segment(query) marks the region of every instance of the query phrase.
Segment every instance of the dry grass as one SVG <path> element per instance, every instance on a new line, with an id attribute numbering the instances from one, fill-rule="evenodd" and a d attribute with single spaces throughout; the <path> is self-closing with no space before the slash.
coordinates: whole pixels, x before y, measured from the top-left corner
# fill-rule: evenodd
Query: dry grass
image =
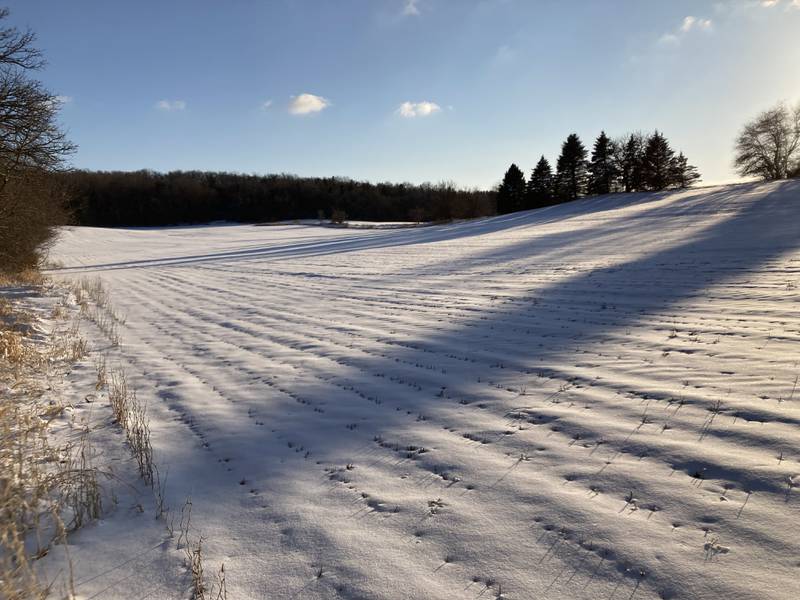
<path id="1" fill-rule="evenodd" d="M 45 280 L 44 276 L 37 269 L 25 269 L 18 273 L 12 274 L 7 274 L 0 270 L 0 287 L 21 286 L 39 286 L 44 284 Z"/>
<path id="2" fill-rule="evenodd" d="M 0 304 L 0 384 L 3 398 L 0 404 L 0 597 L 10 599 L 45 598 L 50 592 L 50 585 L 40 582 L 35 569 L 36 560 L 48 554 L 54 543 L 64 542 L 67 533 L 98 517 L 102 508 L 100 473 L 91 463 L 91 451 L 86 434 L 76 443 L 58 447 L 54 446 L 48 433 L 49 423 L 63 415 L 63 405 L 43 399 L 46 385 L 42 374 L 57 365 L 65 367 L 85 354 L 86 344 L 74 324 L 56 332 L 47 343 L 32 338 L 30 325 L 34 317 L 3 299 Z M 24 280 L 4 281 L 7 286 L 19 287 L 42 282 L 40 278 L 31 276 Z"/>
<path id="3" fill-rule="evenodd" d="M 78 441 L 55 445 L 48 429 L 53 420 L 64 417 L 64 406 L 46 396 L 49 378 L 59 378 L 68 367 L 88 354 L 88 344 L 81 334 L 81 318 L 90 319 L 115 347 L 119 342 L 117 326 L 125 323 L 110 306 L 108 294 L 99 279 L 86 279 L 60 291 L 73 294 L 81 313 L 71 320 L 67 298 L 53 308 L 50 317 L 57 322 L 49 336 L 32 335 L 36 318 L 0 296 L 0 453 L 0 597 L 4 600 L 43 599 L 53 594 L 52 583 L 42 582 L 37 575 L 36 561 L 48 554 L 55 544 L 60 544 L 69 563 L 67 534 L 102 516 L 104 495 L 101 481 L 111 476 L 92 464 L 89 426 L 80 425 Z M 113 418 L 124 435 L 141 477 L 153 490 L 158 518 L 164 519 L 168 532 L 173 536 L 175 516 L 166 504 L 166 474 L 163 479 L 154 461 L 146 403 L 140 400 L 130 385 L 124 370 L 108 368 L 106 355 L 98 355 L 94 361 L 96 373 L 95 392 L 107 391 Z M 200 600 L 225 600 L 227 596 L 224 564 L 212 577 L 204 573 L 204 539 L 191 533 L 191 501 L 182 509 L 178 546 L 184 550 L 193 598 Z M 44 286 L 44 280 L 31 274 L 24 282 L 3 280 L 0 286 Z M 68 597 L 74 597 L 71 565 L 67 564 L 62 580 Z"/>
<path id="4" fill-rule="evenodd" d="M 120 344 L 119 326 L 125 324 L 125 319 L 118 313 L 114 309 L 110 302 L 110 296 L 99 277 L 93 278 L 82 278 L 73 284 L 71 290 L 83 316 L 93 322 L 114 347 Z"/>
<path id="5" fill-rule="evenodd" d="M 99 391 L 105 388 L 108 384 L 107 363 L 106 355 L 102 355 L 95 359 L 96 376 L 95 391 Z"/>
<path id="6" fill-rule="evenodd" d="M 155 470 L 152 447 L 150 439 L 150 430 L 146 404 L 137 398 L 135 390 L 129 388 L 125 372 L 121 370 L 111 372 L 109 391 L 109 399 L 115 421 L 122 429 L 125 434 L 130 450 L 137 462 L 140 476 L 148 485 L 153 486 L 155 482 L 154 475 Z"/>
<path id="7" fill-rule="evenodd" d="M 220 567 L 219 571 L 215 574 L 214 580 L 209 587 L 206 582 L 203 549 L 203 537 L 199 535 L 195 540 L 191 535 L 192 502 L 189 497 L 182 508 L 177 547 L 184 550 L 187 569 L 191 577 L 191 590 L 193 600 L 227 600 L 226 576 L 224 562 Z"/>

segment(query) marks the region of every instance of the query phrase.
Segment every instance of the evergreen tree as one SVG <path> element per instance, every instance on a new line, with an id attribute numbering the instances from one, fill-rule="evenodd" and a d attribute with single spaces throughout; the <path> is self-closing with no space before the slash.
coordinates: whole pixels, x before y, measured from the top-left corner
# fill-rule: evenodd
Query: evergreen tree
<path id="1" fill-rule="evenodd" d="M 644 141 L 641 134 L 635 133 L 630 135 L 618 144 L 616 150 L 616 169 L 619 175 L 619 182 L 623 191 L 628 192 L 634 192 L 642 189 L 642 174 Z"/>
<path id="2" fill-rule="evenodd" d="M 562 201 L 567 201 L 577 199 L 586 193 L 588 173 L 587 164 L 587 151 L 577 134 L 570 134 L 567 139 L 562 145 L 562 150 L 557 162 L 557 173 L 556 178 L 557 194 Z"/>
<path id="3" fill-rule="evenodd" d="M 701 179 L 698 168 L 689 164 L 688 160 L 681 151 L 678 156 L 674 158 L 671 166 L 670 185 L 684 189 Z"/>
<path id="4" fill-rule="evenodd" d="M 507 171 L 502 182 L 498 188 L 497 199 L 497 214 L 505 214 L 521 210 L 525 207 L 526 184 L 525 177 L 523 173 L 516 164 L 512 164 Z"/>
<path id="5" fill-rule="evenodd" d="M 671 148 L 666 138 L 656 130 L 653 135 L 649 137 L 645 147 L 643 165 L 643 177 L 646 188 L 650 190 L 659 191 L 666 189 L 672 183 L 671 179 L 674 156 L 674 152 Z"/>
<path id="6" fill-rule="evenodd" d="M 615 163 L 615 143 L 602 131 L 600 135 L 595 141 L 590 163 L 589 164 L 589 193 L 598 195 L 607 194 L 614 190 L 617 177 L 617 167 Z"/>
<path id="7" fill-rule="evenodd" d="M 527 208 L 531 209 L 545 206 L 552 203 L 553 195 L 553 175 L 551 165 L 543 155 L 532 172 L 527 188 Z"/>

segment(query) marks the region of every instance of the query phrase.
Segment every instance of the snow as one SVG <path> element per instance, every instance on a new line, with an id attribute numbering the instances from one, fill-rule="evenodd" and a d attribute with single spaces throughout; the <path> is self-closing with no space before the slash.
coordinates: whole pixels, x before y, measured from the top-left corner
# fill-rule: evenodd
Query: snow
<path id="1" fill-rule="evenodd" d="M 123 365 L 140 399 L 147 399 L 157 463 L 168 474 L 167 497 L 174 512 L 191 496 L 193 526 L 202 533 L 208 574 L 224 563 L 230 598 L 797 598 L 800 569 L 800 354 L 800 182 L 709 187 L 673 193 L 607 196 L 503 217 L 413 229 L 344 229 L 289 225 L 126 230 L 66 228 L 52 256 L 65 266 L 51 273 L 58 278 L 102 277 L 124 322 L 119 349 L 109 349 L 109 363 Z M 176 545 L 142 499 L 144 513 L 133 509 L 124 498 L 101 522 L 75 533 L 70 550 L 79 597 L 186 597 L 187 584 Z M 123 443 L 119 434 L 98 439 L 99 446 Z M 56 572 L 56 554 L 43 561 Z M 101 397 L 93 410 L 103 419 Z"/>

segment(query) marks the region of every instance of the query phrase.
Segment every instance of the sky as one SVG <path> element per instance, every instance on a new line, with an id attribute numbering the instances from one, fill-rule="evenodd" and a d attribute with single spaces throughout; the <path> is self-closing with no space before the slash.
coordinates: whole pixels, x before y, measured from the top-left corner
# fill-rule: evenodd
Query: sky
<path id="1" fill-rule="evenodd" d="M 6 0 L 12 25 L 34 29 L 49 64 L 38 76 L 62 101 L 61 121 L 79 150 L 71 160 L 74 167 L 107 170 L 223 170 L 250 173 L 293 173 L 305 176 L 343 176 L 374 181 L 453 182 L 464 187 L 494 187 L 512 161 L 529 173 L 541 154 L 554 161 L 567 134 L 578 133 L 588 148 L 602 129 L 614 138 L 631 131 L 659 129 L 700 168 L 705 183 L 733 182 L 732 145 L 745 120 L 780 101 L 800 102 L 800 0 L 138 0 L 132 3 L 103 0 Z"/>

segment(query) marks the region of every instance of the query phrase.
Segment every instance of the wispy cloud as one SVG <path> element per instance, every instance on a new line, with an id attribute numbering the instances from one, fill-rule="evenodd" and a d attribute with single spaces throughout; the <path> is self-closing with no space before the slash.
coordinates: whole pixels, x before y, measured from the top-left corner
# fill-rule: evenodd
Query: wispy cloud
<path id="1" fill-rule="evenodd" d="M 712 26 L 712 21 L 709 19 L 704 19 L 691 16 L 684 17 L 684 19 L 680 28 L 680 32 L 687 33 L 696 29 L 706 31 L 710 30 Z"/>
<path id="2" fill-rule="evenodd" d="M 307 115 L 321 112 L 330 105 L 330 101 L 323 97 L 308 93 L 303 93 L 292 98 L 289 104 L 289 112 L 293 115 Z"/>
<path id="3" fill-rule="evenodd" d="M 178 111 L 182 111 L 186 109 L 187 105 L 186 101 L 182 100 L 170 100 L 164 99 L 158 101 L 155 106 L 157 110 L 168 112 Z"/>
<path id="4" fill-rule="evenodd" d="M 786 11 L 791 11 L 800 9 L 800 0 L 728 0 L 726 1 L 719 1 L 714 4 L 714 9 L 718 14 L 734 16 L 741 15 L 752 14 L 763 9 L 774 9 L 781 6 Z"/>
<path id="5" fill-rule="evenodd" d="M 261 104 L 261 109 L 263 110 L 267 110 L 273 105 L 273 101 L 272 99 L 268 99 Z"/>
<path id="6" fill-rule="evenodd" d="M 497 49 L 492 59 L 492 64 L 497 65 L 503 65 L 511 63 L 515 60 L 517 53 L 511 46 L 503 44 Z"/>
<path id="7" fill-rule="evenodd" d="M 420 0 L 404 0 L 404 2 L 402 14 L 406 16 L 419 16 L 420 14 L 419 6 Z"/>
<path id="8" fill-rule="evenodd" d="M 679 45 L 683 38 L 692 32 L 699 31 L 710 32 L 713 27 L 713 23 L 711 19 L 701 18 L 689 15 L 684 18 L 679 27 L 672 31 L 664 34 L 659 38 L 659 43 L 663 45 Z"/>
<path id="9" fill-rule="evenodd" d="M 792 9 L 800 9 L 800 0 L 761 0 L 760 5 L 765 8 L 772 8 L 780 5 L 785 6 L 787 10 Z"/>
<path id="10" fill-rule="evenodd" d="M 396 112 L 402 117 L 407 118 L 425 117 L 430 116 L 441 111 L 441 107 L 437 104 L 429 101 L 415 102 L 406 101 L 402 103 Z"/>

